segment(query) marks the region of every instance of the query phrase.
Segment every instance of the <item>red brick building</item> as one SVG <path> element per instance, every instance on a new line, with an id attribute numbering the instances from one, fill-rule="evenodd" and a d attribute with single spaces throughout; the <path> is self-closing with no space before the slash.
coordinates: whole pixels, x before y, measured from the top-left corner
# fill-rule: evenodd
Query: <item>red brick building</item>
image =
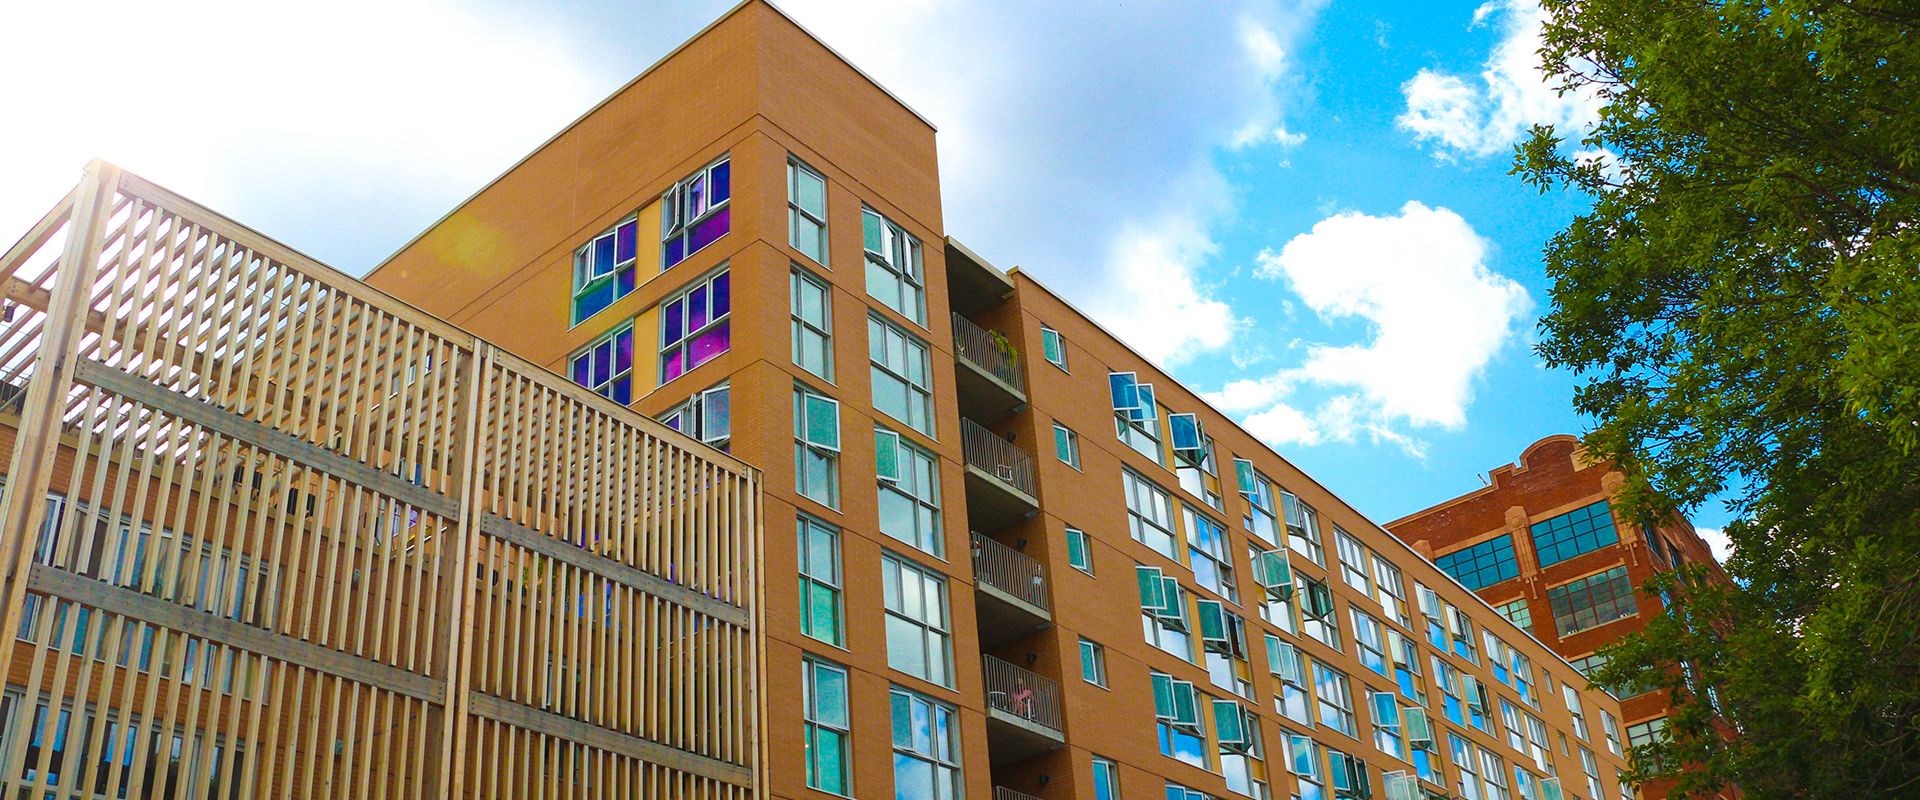
<path id="1" fill-rule="evenodd" d="M 1644 626 L 1661 610 L 1660 603 L 1636 590 L 1657 572 L 1684 563 L 1718 564 L 1688 519 L 1678 514 L 1659 526 L 1639 526 L 1613 506 L 1626 477 L 1609 465 L 1591 460 L 1575 437 L 1562 434 L 1538 440 L 1522 453 L 1519 462 L 1490 470 L 1486 487 L 1386 524 L 1388 530 L 1434 560 L 1437 565 L 1586 674 L 1606 661 L 1595 651 Z M 1664 693 L 1650 692 L 1621 698 L 1622 720 L 1601 714 L 1605 737 L 1632 746 L 1662 733 L 1669 708 Z M 1642 797 L 1664 798 L 1667 787 L 1657 783 L 1643 788 Z"/>

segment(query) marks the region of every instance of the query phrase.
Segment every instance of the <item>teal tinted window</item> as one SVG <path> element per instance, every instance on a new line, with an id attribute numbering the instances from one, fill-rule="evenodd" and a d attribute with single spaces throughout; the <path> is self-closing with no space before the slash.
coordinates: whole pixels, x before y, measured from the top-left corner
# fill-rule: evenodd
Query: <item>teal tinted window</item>
<path id="1" fill-rule="evenodd" d="M 1486 586 L 1517 577 L 1518 570 L 1514 555 L 1511 535 L 1504 535 L 1463 550 L 1441 556 L 1435 559 L 1435 564 L 1458 580 L 1468 588 L 1476 591 Z"/>
<path id="2" fill-rule="evenodd" d="M 1540 566 L 1544 567 L 1618 542 L 1618 536 L 1607 501 L 1603 500 L 1586 507 L 1531 525 L 1534 546 Z"/>

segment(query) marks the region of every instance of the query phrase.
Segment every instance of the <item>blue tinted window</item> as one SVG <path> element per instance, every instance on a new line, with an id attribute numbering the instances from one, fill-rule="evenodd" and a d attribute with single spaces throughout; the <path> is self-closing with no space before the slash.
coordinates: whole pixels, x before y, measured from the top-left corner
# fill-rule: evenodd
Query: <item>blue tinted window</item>
<path id="1" fill-rule="evenodd" d="M 1618 542 L 1618 536 L 1607 501 L 1603 500 L 1586 507 L 1531 525 L 1534 546 L 1540 566 L 1544 567 Z"/>
<path id="2" fill-rule="evenodd" d="M 1478 590 L 1486 586 L 1517 577 L 1518 571 L 1514 555 L 1511 535 L 1503 535 L 1463 550 L 1441 556 L 1435 559 L 1435 564 L 1473 590 Z"/>

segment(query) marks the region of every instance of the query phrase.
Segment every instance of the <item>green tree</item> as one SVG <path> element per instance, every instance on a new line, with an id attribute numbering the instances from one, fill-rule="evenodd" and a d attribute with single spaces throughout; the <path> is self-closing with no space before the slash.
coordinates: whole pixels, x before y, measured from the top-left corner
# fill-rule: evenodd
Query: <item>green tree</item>
<path id="1" fill-rule="evenodd" d="M 1751 798 L 1920 797 L 1920 391 L 1920 6 L 1910 0 L 1541 0 L 1550 14 L 1541 57 L 1567 90 L 1593 93 L 1605 104 L 1596 127 L 1575 134 L 1539 127 L 1519 149 L 1515 171 L 1544 191 L 1566 187 L 1592 195 L 1592 208 L 1551 240 L 1546 255 L 1553 300 L 1539 351 L 1548 362 L 1582 374 L 1576 405 L 1598 422 L 1585 443 L 1634 477 L 1626 506 L 1644 518 L 1724 499 L 1736 513 L 1729 585 L 1693 570 L 1654 581 L 1670 606 L 1645 632 L 1618 645 L 1596 681 L 1614 688 L 1654 682 L 1676 699 L 1670 741 L 1638 753 L 1638 777 L 1677 777 L 1681 794 L 1701 797 L 1731 783 Z"/>

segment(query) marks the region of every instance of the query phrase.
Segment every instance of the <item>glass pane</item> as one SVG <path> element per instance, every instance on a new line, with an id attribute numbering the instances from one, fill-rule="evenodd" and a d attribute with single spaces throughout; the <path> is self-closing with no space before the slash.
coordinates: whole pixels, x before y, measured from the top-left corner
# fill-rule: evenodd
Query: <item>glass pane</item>
<path id="1" fill-rule="evenodd" d="M 627 405 L 632 401 L 631 382 L 631 377 L 622 377 L 615 380 L 612 385 L 609 397 L 621 405 Z"/>
<path id="2" fill-rule="evenodd" d="M 712 279 L 711 312 L 711 318 L 717 319 L 727 315 L 730 310 L 730 272 L 724 272 Z"/>
<path id="3" fill-rule="evenodd" d="M 686 248 L 688 253 L 696 252 L 729 232 L 730 226 L 730 208 L 725 208 L 693 226 L 687 236 Z"/>
<path id="4" fill-rule="evenodd" d="M 664 254 L 665 266 L 670 267 L 675 265 L 684 260 L 685 252 L 684 236 L 675 236 L 665 241 Z"/>
<path id="5" fill-rule="evenodd" d="M 576 384 L 590 387 L 592 375 L 590 354 L 583 354 L 574 358 L 572 364 L 572 378 Z"/>
<path id="6" fill-rule="evenodd" d="M 615 339 L 614 350 L 614 363 L 613 372 L 617 374 L 626 372 L 632 368 L 633 330 L 629 328 L 618 334 Z"/>
<path id="7" fill-rule="evenodd" d="M 730 321 L 724 321 L 697 338 L 690 346 L 691 352 L 689 368 L 698 366 L 727 351 L 730 346 Z"/>
<path id="8" fill-rule="evenodd" d="M 685 306 L 684 300 L 677 300 L 667 305 L 663 314 L 662 333 L 662 345 L 670 345 L 676 343 L 685 335 L 686 329 L 683 325 Z"/>
<path id="9" fill-rule="evenodd" d="M 593 254 L 592 275 L 597 277 L 609 274 L 617 263 L 615 236 L 607 235 L 595 240 L 593 248 Z"/>
<path id="10" fill-rule="evenodd" d="M 838 568 L 837 546 L 833 532 L 823 526 L 808 524 L 807 528 L 809 540 L 808 547 L 809 561 L 808 574 L 815 578 L 832 582 L 837 584 L 839 579 Z"/>
<path id="11" fill-rule="evenodd" d="M 797 168 L 798 205 L 817 218 L 824 218 L 824 183 L 819 177 L 808 171 Z"/>
<path id="12" fill-rule="evenodd" d="M 843 728 L 848 726 L 847 689 L 847 677 L 837 670 L 817 667 L 812 671 L 815 677 L 813 696 L 815 707 L 815 718 L 820 722 Z"/>
<path id="13" fill-rule="evenodd" d="M 704 397 L 704 407 L 703 434 L 708 440 L 724 438 L 730 436 L 730 390 L 709 391 Z"/>
<path id="14" fill-rule="evenodd" d="M 593 386 L 599 386 L 609 380 L 612 376 L 612 356 L 613 342 L 609 340 L 601 343 L 595 347 L 593 354 L 594 367 L 593 378 Z"/>
<path id="15" fill-rule="evenodd" d="M 616 260 L 622 264 L 635 259 L 637 251 L 637 220 L 622 224 L 616 231 Z"/>
<path id="16" fill-rule="evenodd" d="M 670 381 L 680 376 L 685 370 L 684 357 L 684 348 L 675 348 L 668 356 L 663 366 L 663 380 Z"/>
<path id="17" fill-rule="evenodd" d="M 889 615 L 886 620 L 888 657 L 889 666 L 911 675 L 925 677 L 928 673 L 922 628 L 899 617 Z"/>
<path id="18" fill-rule="evenodd" d="M 896 480 L 901 477 L 901 468 L 899 434 L 886 431 L 876 431 L 875 436 L 876 462 L 876 472 L 879 477 Z"/>
<path id="19" fill-rule="evenodd" d="M 838 407 L 835 401 L 821 396 L 809 394 L 805 396 L 806 427 L 806 440 L 811 444 L 836 451 L 839 447 L 838 418 Z"/>
<path id="20" fill-rule="evenodd" d="M 710 205 L 717 205 L 728 200 L 730 196 L 730 161 L 724 161 L 714 166 L 709 170 L 710 188 Z"/>
<path id="21" fill-rule="evenodd" d="M 686 304 L 687 312 L 686 329 L 691 332 L 703 328 L 709 320 L 707 299 L 708 295 L 708 287 L 703 285 L 694 289 L 689 293 Z"/>
<path id="22" fill-rule="evenodd" d="M 816 786 L 824 791 L 845 795 L 849 792 L 844 780 L 845 770 L 845 735 L 838 732 L 815 728 L 815 762 L 817 766 Z"/>
<path id="23" fill-rule="evenodd" d="M 869 252 L 884 256 L 886 239 L 885 228 L 882 218 L 877 214 L 871 211 L 863 210 L 863 235 L 864 249 Z"/>
<path id="24" fill-rule="evenodd" d="M 935 794 L 934 781 L 934 768 L 932 764 L 901 753 L 894 753 L 896 800 L 941 800 L 940 796 Z"/>
<path id="25" fill-rule="evenodd" d="M 623 297 L 631 292 L 635 287 L 636 268 L 632 266 L 628 266 L 620 271 L 617 280 L 617 296 Z"/>

